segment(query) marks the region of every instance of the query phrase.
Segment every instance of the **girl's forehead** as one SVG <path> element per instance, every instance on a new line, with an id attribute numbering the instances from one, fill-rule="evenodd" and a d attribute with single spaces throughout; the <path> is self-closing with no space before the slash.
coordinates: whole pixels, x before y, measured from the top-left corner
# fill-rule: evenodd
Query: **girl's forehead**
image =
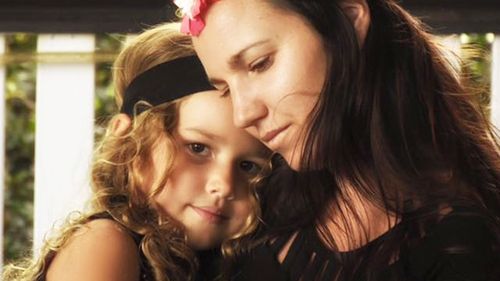
<path id="1" fill-rule="evenodd" d="M 254 156 L 265 157 L 268 152 L 263 145 L 242 129 L 236 127 L 233 123 L 232 105 L 230 97 L 222 97 L 220 92 L 216 91 L 207 91 L 191 95 L 182 101 L 179 108 L 179 118 L 177 126 L 177 131 L 181 133 L 196 138 L 202 136 L 202 140 L 207 140 L 211 146 L 232 151 L 237 154 L 251 154 Z"/>
<path id="2" fill-rule="evenodd" d="M 189 96 L 180 103 L 179 112 L 179 118 L 178 123 L 181 128 L 202 128 L 212 130 L 214 134 L 221 134 L 224 132 L 224 128 L 232 126 L 232 109 L 230 99 L 222 97 L 220 92 L 216 91 L 208 91 L 204 92 L 198 93 Z"/>

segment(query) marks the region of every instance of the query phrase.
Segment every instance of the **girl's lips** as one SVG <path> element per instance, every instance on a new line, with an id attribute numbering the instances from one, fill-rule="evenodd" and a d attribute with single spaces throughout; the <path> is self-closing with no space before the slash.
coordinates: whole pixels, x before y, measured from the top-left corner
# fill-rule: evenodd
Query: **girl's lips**
<path id="1" fill-rule="evenodd" d="M 211 207 L 200 207 L 192 206 L 193 210 L 204 219 L 211 223 L 221 223 L 224 221 L 229 219 L 227 216 L 223 215 L 221 210 L 217 208 Z"/>

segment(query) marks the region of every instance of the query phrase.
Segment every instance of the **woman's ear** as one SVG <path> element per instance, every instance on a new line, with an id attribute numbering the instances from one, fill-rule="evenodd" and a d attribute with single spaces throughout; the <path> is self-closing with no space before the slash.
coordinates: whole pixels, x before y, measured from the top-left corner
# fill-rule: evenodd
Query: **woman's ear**
<path id="1" fill-rule="evenodd" d="M 123 113 L 120 113 L 111 120 L 111 124 L 110 129 L 112 134 L 116 136 L 120 136 L 124 134 L 131 125 L 131 118 L 127 115 Z"/>
<path id="2" fill-rule="evenodd" d="M 343 10 L 345 14 L 351 21 L 356 31 L 358 36 L 358 40 L 360 47 L 364 44 L 370 24 L 371 20 L 370 10 L 366 0 L 341 0 L 340 5 Z"/>

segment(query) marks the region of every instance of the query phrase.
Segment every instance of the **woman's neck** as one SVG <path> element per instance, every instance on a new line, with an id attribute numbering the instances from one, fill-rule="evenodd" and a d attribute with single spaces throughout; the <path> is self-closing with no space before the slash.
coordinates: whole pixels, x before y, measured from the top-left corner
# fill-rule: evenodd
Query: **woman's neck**
<path id="1" fill-rule="evenodd" d="M 318 227 L 320 236 L 324 243 L 331 248 L 341 252 L 351 251 L 361 247 L 379 237 L 395 226 L 398 222 L 397 216 L 380 207 L 350 186 L 346 186 L 338 197 L 331 203 L 328 214 L 320 221 Z"/>

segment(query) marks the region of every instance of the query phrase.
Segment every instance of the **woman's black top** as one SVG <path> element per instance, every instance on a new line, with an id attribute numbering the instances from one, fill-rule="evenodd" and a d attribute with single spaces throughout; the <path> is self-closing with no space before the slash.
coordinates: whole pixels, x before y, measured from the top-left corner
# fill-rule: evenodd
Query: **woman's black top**
<path id="1" fill-rule="evenodd" d="M 479 281 L 485 280 L 500 281 L 500 251 L 492 245 L 499 245 L 493 242 L 498 240 L 484 221 L 479 217 L 459 208 L 455 208 L 418 239 L 409 242 L 408 236 L 410 232 L 407 226 L 402 222 L 386 233 L 356 250 L 345 252 L 332 251 L 323 243 L 314 227 L 301 229 L 297 232 L 282 236 L 270 243 L 261 244 L 244 256 L 240 258 L 232 274 L 232 280 L 284 280 L 295 281 L 322 280 L 329 281 L 340 280 L 410 280 L 441 281 L 462 280 Z M 397 244 L 397 250 L 384 248 L 388 240 L 393 241 L 399 237 L 404 237 L 402 244 Z M 293 241 L 281 264 L 277 258 L 278 254 L 292 238 Z M 384 250 L 396 253 L 389 261 L 381 261 L 376 259 Z"/>

